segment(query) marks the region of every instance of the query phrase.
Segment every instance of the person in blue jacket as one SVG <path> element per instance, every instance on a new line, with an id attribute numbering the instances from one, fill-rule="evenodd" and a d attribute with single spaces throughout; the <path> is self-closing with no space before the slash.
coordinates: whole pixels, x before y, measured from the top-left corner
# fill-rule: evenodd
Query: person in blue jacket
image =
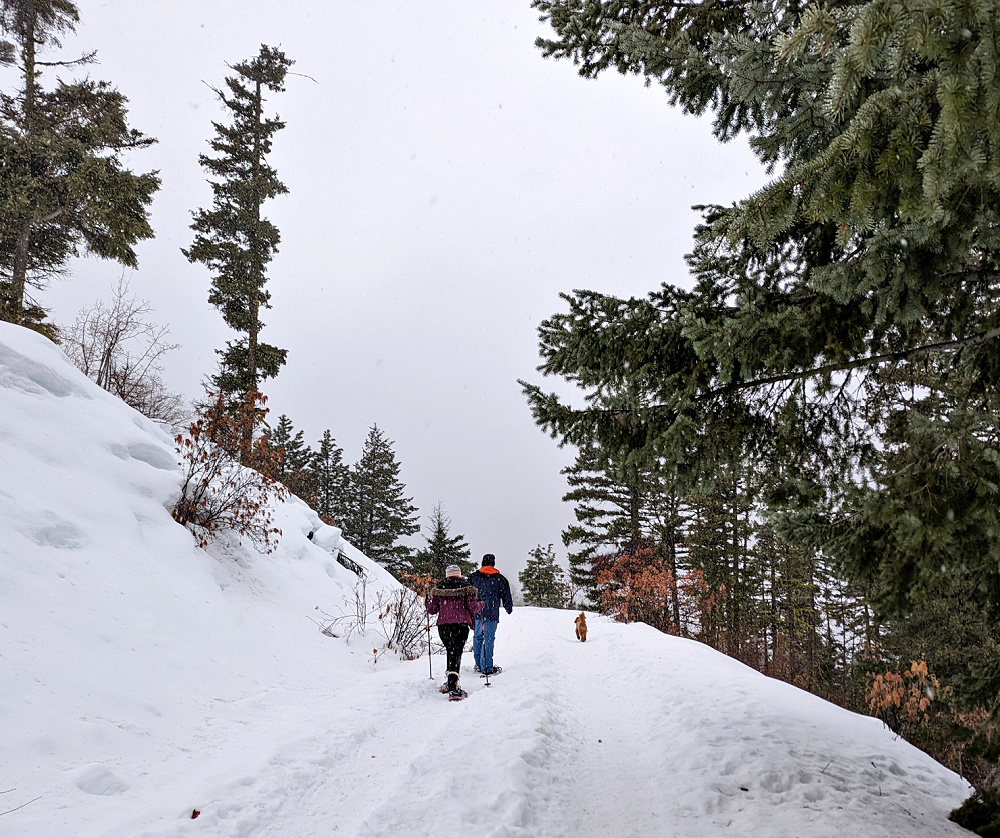
<path id="1" fill-rule="evenodd" d="M 511 615 L 513 606 L 509 581 L 495 568 L 495 555 L 485 554 L 482 560 L 482 566 L 469 576 L 469 583 L 476 589 L 484 607 L 475 615 L 474 638 L 473 647 L 476 671 L 485 674 L 493 675 L 501 672 L 501 667 L 494 665 L 493 658 L 495 636 L 500 617 L 501 606 Z"/>

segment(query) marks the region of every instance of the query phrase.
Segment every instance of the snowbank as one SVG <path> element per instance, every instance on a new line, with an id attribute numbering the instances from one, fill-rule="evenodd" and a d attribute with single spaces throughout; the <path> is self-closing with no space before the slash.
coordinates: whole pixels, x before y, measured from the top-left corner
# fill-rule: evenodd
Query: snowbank
<path id="1" fill-rule="evenodd" d="M 51 342 L 27 330 L 0 322 L 0 676 L 0 812 L 41 794 L 41 799 L 0 822 L 1 834 L 78 836 L 82 809 L 109 810 L 108 799 L 129 794 L 145 772 L 160 773 L 160 761 L 183 760 L 213 738 L 208 721 L 218 709 L 274 690 L 325 690 L 348 677 L 353 651 L 309 622 L 317 607 L 333 611 L 352 590 L 357 577 L 333 558 L 338 550 L 368 569 L 375 587 L 395 585 L 388 574 L 353 548 L 295 497 L 275 510 L 276 524 L 284 531 L 276 551 L 265 557 L 233 542 L 199 551 L 189 533 L 173 521 L 168 510 L 178 493 L 180 471 L 172 439 L 159 427 L 92 383 Z M 361 653 L 356 668 L 366 667 Z"/>

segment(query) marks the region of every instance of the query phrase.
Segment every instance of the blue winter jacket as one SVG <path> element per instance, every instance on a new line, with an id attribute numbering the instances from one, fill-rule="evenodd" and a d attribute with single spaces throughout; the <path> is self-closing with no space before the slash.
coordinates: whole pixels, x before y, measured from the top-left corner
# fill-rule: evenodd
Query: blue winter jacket
<path id="1" fill-rule="evenodd" d="M 469 583 L 476 588 L 479 598 L 483 603 L 484 607 L 480 615 L 484 621 L 499 622 L 500 607 L 502 604 L 509 615 L 512 611 L 512 598 L 508 580 L 493 566 L 484 566 L 469 575 Z"/>

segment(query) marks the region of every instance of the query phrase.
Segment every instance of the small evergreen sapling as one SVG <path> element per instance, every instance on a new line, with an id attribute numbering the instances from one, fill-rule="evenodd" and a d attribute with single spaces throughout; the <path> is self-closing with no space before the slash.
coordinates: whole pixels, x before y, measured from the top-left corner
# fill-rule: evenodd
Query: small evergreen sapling
<path id="1" fill-rule="evenodd" d="M 340 523 L 345 538 L 366 555 L 380 563 L 397 576 L 411 568 L 412 549 L 400 542 L 400 538 L 418 533 L 419 529 L 417 510 L 404 494 L 405 487 L 399 478 L 400 465 L 395 456 L 392 445 L 379 428 L 373 425 L 365 442 L 361 458 L 351 469 L 348 496 Z"/>
<path id="2" fill-rule="evenodd" d="M 525 568 L 517 574 L 525 605 L 555 608 L 565 608 L 569 606 L 569 586 L 566 579 L 566 572 L 557 564 L 552 543 L 545 547 L 539 544 L 529 552 L 529 558 Z"/>
<path id="3" fill-rule="evenodd" d="M 336 443 L 328 428 L 324 432 L 310 466 L 311 479 L 315 489 L 315 509 L 322 521 L 329 525 L 337 525 L 341 512 L 345 505 L 350 474 L 347 466 L 343 462 L 343 450 Z"/>
<path id="4" fill-rule="evenodd" d="M 269 447 L 277 457 L 277 466 L 274 475 L 288 490 L 311 506 L 316 506 L 316 490 L 315 477 L 312 467 L 315 456 L 313 452 L 305 442 L 303 431 L 295 431 L 289 418 L 282 413 L 276 426 L 265 434 Z"/>
<path id="5" fill-rule="evenodd" d="M 450 535 L 451 519 L 444 511 L 440 500 L 432 509 L 430 524 L 431 535 L 425 537 L 427 543 L 425 547 L 417 551 L 411 563 L 413 574 L 419 575 L 426 574 L 436 578 L 443 577 L 447 566 L 453 564 L 458 565 L 465 576 L 475 569 L 475 564 L 470 561 L 471 552 L 463 534 Z"/>

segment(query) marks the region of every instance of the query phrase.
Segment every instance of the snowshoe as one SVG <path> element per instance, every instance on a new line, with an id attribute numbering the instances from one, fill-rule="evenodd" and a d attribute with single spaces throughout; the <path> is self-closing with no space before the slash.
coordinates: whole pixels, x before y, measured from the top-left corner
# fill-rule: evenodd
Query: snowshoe
<path id="1" fill-rule="evenodd" d="M 468 697 L 468 693 L 463 689 L 459 688 L 449 692 L 449 701 L 459 701 L 464 699 Z"/>
<path id="2" fill-rule="evenodd" d="M 447 693 L 451 690 L 447 682 L 444 682 L 439 688 L 439 692 L 443 694 Z"/>
<path id="3" fill-rule="evenodd" d="M 479 677 L 485 677 L 488 675 L 492 676 L 498 674 L 502 672 L 502 668 L 498 666 L 494 666 L 487 672 L 482 672 Z"/>

